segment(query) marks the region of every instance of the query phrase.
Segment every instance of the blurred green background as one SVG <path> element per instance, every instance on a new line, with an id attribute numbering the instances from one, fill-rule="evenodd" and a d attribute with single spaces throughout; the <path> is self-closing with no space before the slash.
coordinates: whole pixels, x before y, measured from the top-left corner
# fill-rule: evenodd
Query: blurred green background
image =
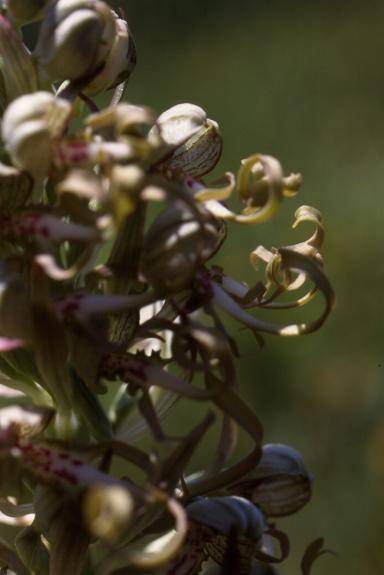
<path id="1" fill-rule="evenodd" d="M 384 6 L 382 2 L 279 1 L 171 0 L 134 0 L 115 2 L 125 10 L 137 43 L 139 60 L 126 97 L 132 102 L 147 104 L 160 111 L 182 101 L 200 104 L 221 126 L 226 147 L 217 172 L 238 169 L 239 159 L 257 151 L 278 156 L 287 172 L 298 170 L 304 174 L 304 185 L 297 199 L 287 201 L 273 221 L 254 227 L 232 227 L 220 263 L 236 278 L 254 282 L 256 277 L 249 264 L 248 253 L 260 243 L 277 246 L 294 242 L 306 232 L 293 232 L 290 228 L 295 208 L 304 203 L 321 209 L 326 225 L 325 263 L 339 300 L 336 311 L 320 332 L 298 339 L 267 338 L 267 347 L 260 353 L 249 333 L 240 333 L 242 356 L 239 366 L 239 379 L 248 399 L 264 422 L 266 440 L 290 443 L 301 451 L 316 478 L 313 500 L 302 512 L 280 523 L 292 536 L 293 555 L 281 569 L 282 575 L 297 575 L 301 555 L 308 542 L 324 534 L 327 545 L 339 553 L 340 558 L 322 557 L 314 568 L 313 575 L 383 573 L 382 535 L 384 527 L 384 356 L 383 297 L 384 277 L 382 260 L 384 201 L 384 65 Z"/>

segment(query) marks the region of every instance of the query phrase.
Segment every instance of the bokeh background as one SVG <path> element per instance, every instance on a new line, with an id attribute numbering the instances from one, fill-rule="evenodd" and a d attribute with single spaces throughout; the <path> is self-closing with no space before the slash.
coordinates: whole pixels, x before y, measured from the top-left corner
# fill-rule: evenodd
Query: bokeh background
<path id="1" fill-rule="evenodd" d="M 285 203 L 274 220 L 256 227 L 232 227 L 220 263 L 237 278 L 254 282 L 256 277 L 249 264 L 248 253 L 261 242 L 266 246 L 293 243 L 303 232 L 290 230 L 294 210 L 301 204 L 313 205 L 323 212 L 327 233 L 324 251 L 326 268 L 337 293 L 338 304 L 335 313 L 320 332 L 300 339 L 267 338 L 266 348 L 260 352 L 249 333 L 240 333 L 242 356 L 238 366 L 242 388 L 264 422 L 266 441 L 286 442 L 300 449 L 316 478 L 313 500 L 301 513 L 279 523 L 291 534 L 293 550 L 290 560 L 279 571 L 284 575 L 297 575 L 302 551 L 316 537 L 325 536 L 327 545 L 339 553 L 339 559 L 326 556 L 316 563 L 313 575 L 347 575 L 378 574 L 384 571 L 383 543 L 384 517 L 384 315 L 383 303 L 384 177 L 384 4 L 380 1 L 350 1 L 220 0 L 120 0 L 134 32 L 139 56 L 138 67 L 130 83 L 127 97 L 134 103 L 144 103 L 160 111 L 185 100 L 201 105 L 222 127 L 225 149 L 218 171 L 237 170 L 240 159 L 256 151 L 278 156 L 287 171 L 302 170 L 305 183 L 298 197 Z"/>

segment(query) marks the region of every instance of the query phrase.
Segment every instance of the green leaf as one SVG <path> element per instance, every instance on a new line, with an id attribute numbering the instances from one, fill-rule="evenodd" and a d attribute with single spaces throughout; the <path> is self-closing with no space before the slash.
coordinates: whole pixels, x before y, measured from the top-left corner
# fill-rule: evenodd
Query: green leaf
<path id="1" fill-rule="evenodd" d="M 31 575 L 29 571 L 25 568 L 23 564 L 20 560 L 17 555 L 7 544 L 4 540 L 0 539 L 0 566 L 12 569 L 17 575 Z"/>
<path id="2" fill-rule="evenodd" d="M 101 440 L 111 439 L 113 436 L 113 432 L 111 424 L 102 406 L 97 397 L 78 376 L 74 369 L 70 365 L 69 370 L 73 403 L 74 410 L 84 421 L 89 431 L 96 439 Z"/>
<path id="3" fill-rule="evenodd" d="M 307 548 L 302 559 L 301 564 L 301 571 L 302 575 L 310 575 L 314 562 L 322 555 L 328 553 L 337 556 L 337 554 L 331 550 L 325 549 L 323 548 L 324 544 L 324 538 L 318 538 L 311 543 Z"/>
<path id="4" fill-rule="evenodd" d="M 17 536 L 15 540 L 15 545 L 18 553 L 23 563 L 30 571 L 34 575 L 49 575 L 49 555 L 48 551 L 42 542 L 40 534 L 31 526 L 22 530 Z"/>

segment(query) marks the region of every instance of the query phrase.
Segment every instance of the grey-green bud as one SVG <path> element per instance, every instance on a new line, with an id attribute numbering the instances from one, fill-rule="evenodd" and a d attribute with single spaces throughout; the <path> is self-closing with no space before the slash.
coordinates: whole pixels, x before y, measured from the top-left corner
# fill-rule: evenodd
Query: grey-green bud
<path id="1" fill-rule="evenodd" d="M 74 80 L 90 75 L 102 64 L 109 50 L 114 38 L 114 16 L 110 8 L 103 1 L 77 0 L 59 0 L 50 6 L 41 25 L 35 53 L 38 62 L 52 78 Z"/>
<path id="2" fill-rule="evenodd" d="M 280 517 L 292 514 L 302 508 L 310 500 L 312 478 L 306 468 L 301 454 L 289 446 L 278 444 L 268 444 L 263 447 L 263 453 L 260 461 L 255 469 L 242 480 L 230 488 L 231 492 L 247 498 L 260 507 L 264 514 L 269 517 Z"/>
<path id="3" fill-rule="evenodd" d="M 106 3 L 100 0 L 57 0 L 48 10 L 42 23 L 35 52 L 35 56 L 39 64 L 51 78 L 61 80 L 83 81 L 87 84 L 83 91 L 89 94 L 94 94 L 114 86 L 128 77 L 135 66 L 136 60 L 136 49 L 127 22 L 119 18 Z"/>
<path id="4" fill-rule="evenodd" d="M 230 496 L 226 497 L 215 497 L 198 499 L 194 502 L 187 506 L 187 515 L 189 520 L 206 526 L 221 534 L 228 536 L 234 528 L 239 535 L 240 535 L 255 541 L 260 541 L 262 537 L 265 526 L 265 521 L 263 516 L 259 509 L 252 503 L 244 498 L 236 496 Z"/>
<path id="5" fill-rule="evenodd" d="M 158 216 L 147 233 L 143 255 L 143 271 L 146 277 L 157 287 L 161 290 L 170 291 L 176 291 L 186 287 L 193 278 L 197 269 L 216 253 L 225 237 L 225 227 L 223 223 L 211 217 L 201 208 L 201 220 L 197 219 L 188 209 L 181 210 L 173 208 L 169 208 Z"/>
<path id="6" fill-rule="evenodd" d="M 158 130 L 165 144 L 165 158 L 162 163 L 163 168 L 177 175 L 199 177 L 207 173 L 213 169 L 221 156 L 222 146 L 222 139 L 218 125 L 215 121 L 208 119 L 206 112 L 201 108 L 193 104 L 185 103 L 174 106 L 160 115 L 153 130 Z"/>

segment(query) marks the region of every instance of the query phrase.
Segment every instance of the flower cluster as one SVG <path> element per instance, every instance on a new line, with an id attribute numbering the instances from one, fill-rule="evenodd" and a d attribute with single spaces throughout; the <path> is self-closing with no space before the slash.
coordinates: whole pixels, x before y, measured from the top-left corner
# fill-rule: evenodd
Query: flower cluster
<path id="1" fill-rule="evenodd" d="M 185 102 L 158 115 L 148 108 L 124 102 L 125 85 L 136 64 L 135 45 L 127 22 L 102 0 L 3 0 L 0 17 L 0 104 L 2 109 L 0 183 L 0 364 L 1 375 L 0 446 L 0 517 L 21 527 L 14 542 L 0 541 L 0 567 L 22 575 L 117 575 L 127 573 L 191 575 L 217 568 L 221 573 L 270 575 L 289 552 L 289 538 L 275 526 L 276 519 L 296 512 L 310 500 L 312 479 L 298 451 L 281 444 L 263 445 L 263 428 L 253 409 L 242 399 L 235 364 L 239 352 L 225 315 L 253 333 L 259 346 L 265 333 L 289 337 L 313 332 L 321 326 L 334 306 L 334 294 L 324 270 L 320 251 L 325 233 L 320 212 L 304 205 L 295 214 L 294 227 L 306 222 L 315 229 L 308 240 L 276 249 L 257 245 L 249 258 L 259 277 L 251 287 L 211 261 L 225 241 L 229 224 L 258 224 L 272 217 L 285 197 L 295 196 L 301 184 L 300 174 L 285 175 L 278 159 L 258 153 L 242 161 L 237 177 L 230 172 L 210 183 L 206 179 L 221 157 L 222 139 L 219 127 L 200 107 Z M 325 300 L 315 320 L 278 323 L 257 316 L 257 310 L 295 310 L 319 295 Z M 176 437 L 166 430 L 166 420 L 176 403 L 199 404 L 206 413 L 193 429 L 182 428 Z M 194 456 L 217 419 L 221 425 L 217 447 L 208 467 L 198 470 Z M 31 53 L 23 42 L 23 25 L 40 21 L 37 45 Z M 320 539 L 309 546 L 302 563 L 302 574 L 308 574 L 314 559 L 323 552 Z M 243 459 L 234 461 L 237 438 L 243 431 L 251 437 L 252 449 Z M 92 98 L 111 89 L 111 104 L 100 111 Z M 239 199 L 240 210 L 229 208 L 233 195 Z"/>

